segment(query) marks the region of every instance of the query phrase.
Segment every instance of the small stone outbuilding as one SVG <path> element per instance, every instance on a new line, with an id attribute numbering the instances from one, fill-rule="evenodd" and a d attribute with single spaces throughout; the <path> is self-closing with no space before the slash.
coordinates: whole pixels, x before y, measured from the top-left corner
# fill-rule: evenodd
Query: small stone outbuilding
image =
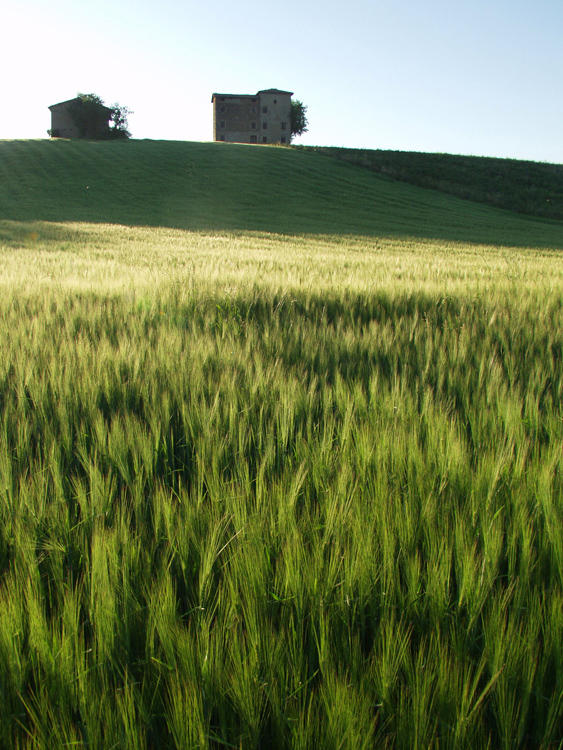
<path id="1" fill-rule="evenodd" d="M 49 108 L 51 115 L 51 128 L 49 132 L 51 137 L 72 138 L 77 138 L 81 136 L 77 126 L 74 121 L 71 113 L 73 108 L 82 101 L 78 96 L 73 99 L 69 100 L 52 105 Z M 100 128 L 104 130 L 107 128 L 112 112 L 110 108 L 104 107 L 107 112 L 107 120 Z"/>
<path id="2" fill-rule="evenodd" d="M 291 98 L 294 93 L 275 89 L 260 90 L 254 95 L 212 94 L 213 112 L 213 141 L 262 144 L 291 143 Z"/>

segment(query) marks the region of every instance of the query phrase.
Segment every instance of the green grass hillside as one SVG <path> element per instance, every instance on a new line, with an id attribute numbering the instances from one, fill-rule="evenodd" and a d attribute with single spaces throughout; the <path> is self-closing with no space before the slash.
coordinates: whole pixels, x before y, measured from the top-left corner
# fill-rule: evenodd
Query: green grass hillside
<path id="1" fill-rule="evenodd" d="M 563 165 L 508 159 L 428 153 L 321 147 L 305 147 L 329 155 L 347 163 L 362 167 L 389 178 L 421 187 L 428 188 L 473 201 L 523 214 L 558 220 L 563 220 Z"/>
<path id="2" fill-rule="evenodd" d="M 316 153 L 292 149 L 187 143 L 0 142 L 0 748 L 8 750 L 114 749 L 147 750 L 562 750 L 563 732 L 563 224 L 509 213 L 391 180 Z"/>
<path id="3" fill-rule="evenodd" d="M 234 231 L 255 230 L 293 234 L 312 233 L 436 239 L 500 245 L 563 246 L 563 224 L 542 223 L 464 202 L 442 194 L 384 180 L 367 171 L 311 152 L 292 149 L 236 145 L 140 141 L 119 142 L 43 141 L 0 141 L 0 217 L 12 220 L 70 221 L 160 226 L 194 230 Z"/>

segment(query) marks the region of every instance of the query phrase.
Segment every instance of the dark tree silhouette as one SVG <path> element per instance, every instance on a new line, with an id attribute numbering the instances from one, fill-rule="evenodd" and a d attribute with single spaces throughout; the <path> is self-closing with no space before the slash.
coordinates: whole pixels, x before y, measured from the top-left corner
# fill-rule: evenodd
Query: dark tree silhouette
<path id="1" fill-rule="evenodd" d="M 300 100 L 291 100 L 291 137 L 298 136 L 308 131 L 308 120 L 306 116 L 307 108 Z"/>

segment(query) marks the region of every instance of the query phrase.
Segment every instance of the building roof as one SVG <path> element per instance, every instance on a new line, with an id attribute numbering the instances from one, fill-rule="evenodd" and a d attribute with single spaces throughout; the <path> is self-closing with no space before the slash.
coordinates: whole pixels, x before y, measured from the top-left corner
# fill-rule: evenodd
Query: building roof
<path id="1" fill-rule="evenodd" d="M 72 99 L 57 103 L 48 107 L 48 109 L 52 111 L 58 109 L 56 108 L 61 108 L 66 109 L 67 105 L 68 105 L 80 100 L 80 97 L 75 97 Z M 104 109 L 111 113 L 111 108 L 109 108 L 104 105 L 102 105 Z M 109 114 L 108 117 L 109 119 Z"/>
<path id="2" fill-rule="evenodd" d="M 237 98 L 241 99 L 245 98 L 250 99 L 255 99 L 257 96 L 257 94 L 250 95 L 246 94 L 242 95 L 236 94 L 212 93 L 212 103 L 214 98 L 218 97 L 223 98 Z"/>
<path id="3" fill-rule="evenodd" d="M 291 92 L 278 89 L 274 88 L 270 88 L 272 89 L 261 90 L 257 92 L 259 96 L 259 94 L 284 94 L 292 96 L 294 92 Z"/>
<path id="4" fill-rule="evenodd" d="M 247 94 L 241 95 L 235 94 L 213 93 L 211 101 L 212 103 L 216 97 L 224 98 L 253 99 L 262 94 L 283 94 L 287 95 L 292 96 L 294 92 L 285 91 L 274 88 L 269 89 L 261 90 L 254 94 L 251 95 Z"/>

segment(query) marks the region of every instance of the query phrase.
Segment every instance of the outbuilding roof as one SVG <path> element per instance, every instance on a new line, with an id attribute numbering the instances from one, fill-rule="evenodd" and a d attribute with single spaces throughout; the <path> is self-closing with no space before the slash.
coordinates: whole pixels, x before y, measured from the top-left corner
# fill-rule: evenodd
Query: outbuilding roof
<path id="1" fill-rule="evenodd" d="M 66 109 L 67 105 L 71 104 L 77 101 L 81 101 L 79 96 L 72 99 L 57 103 L 48 107 L 50 111 L 56 110 L 57 108 L 61 108 Z M 111 114 L 111 108 L 102 105 L 107 112 Z M 108 117 L 109 120 L 109 114 Z"/>

